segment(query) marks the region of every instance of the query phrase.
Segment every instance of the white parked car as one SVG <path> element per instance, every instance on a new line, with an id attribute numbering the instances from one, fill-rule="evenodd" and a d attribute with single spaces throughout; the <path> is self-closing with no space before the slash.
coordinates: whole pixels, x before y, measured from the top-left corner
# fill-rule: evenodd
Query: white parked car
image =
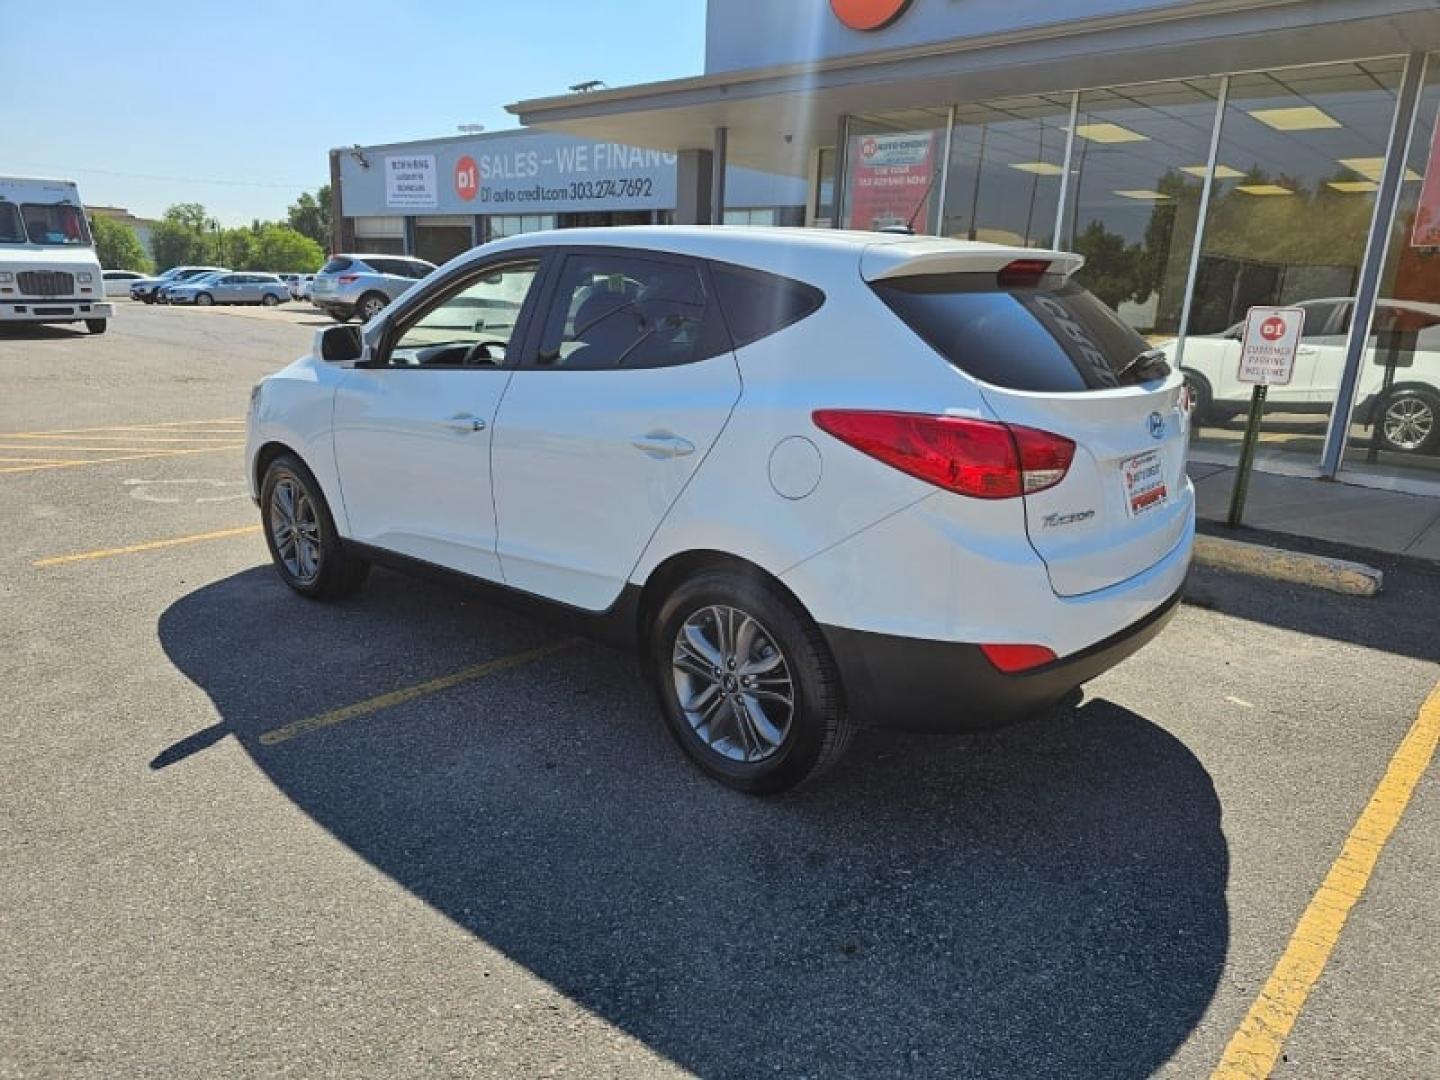
<path id="1" fill-rule="evenodd" d="M 114 296 L 129 297 L 132 283 L 146 279 L 146 275 L 138 272 L 122 270 L 107 270 L 102 273 L 104 285 L 104 295 L 108 297 Z"/>
<path id="2" fill-rule="evenodd" d="M 508 238 L 459 256 L 362 327 L 341 325 L 317 332 L 313 353 L 261 382 L 251 395 L 247 447 L 248 474 L 278 575 L 301 595 L 332 599 L 359 588 L 372 563 L 459 575 L 640 650 L 677 743 L 709 774 L 744 791 L 780 791 L 833 763 L 858 722 L 937 729 L 985 727 L 1047 711 L 1154 637 L 1177 607 L 1195 531 L 1182 379 L 1111 311 L 1068 278 L 1081 262 L 1072 255 L 943 240 L 827 231 L 643 227 L 572 230 Z"/>
<path id="3" fill-rule="evenodd" d="M 1374 427 L 1382 448 L 1403 453 L 1433 453 L 1440 449 L 1440 304 L 1397 300 L 1378 303 L 1369 346 L 1360 374 L 1355 415 L 1356 422 Z M 1350 298 L 1324 298 L 1295 304 L 1307 313 L 1292 381 L 1286 386 L 1272 386 L 1267 390 L 1266 411 L 1328 416 L 1338 394 L 1354 303 Z M 1181 363 L 1194 394 L 1197 418 L 1221 423 L 1246 412 L 1253 387 L 1237 379 L 1244 326 L 1242 321 L 1219 335 L 1187 337 Z M 1177 344 L 1172 340 L 1158 347 L 1173 361 Z"/>
<path id="4" fill-rule="evenodd" d="M 298 301 L 311 299 L 314 274 L 295 275 L 296 280 L 290 283 L 290 292 L 293 299 Z"/>

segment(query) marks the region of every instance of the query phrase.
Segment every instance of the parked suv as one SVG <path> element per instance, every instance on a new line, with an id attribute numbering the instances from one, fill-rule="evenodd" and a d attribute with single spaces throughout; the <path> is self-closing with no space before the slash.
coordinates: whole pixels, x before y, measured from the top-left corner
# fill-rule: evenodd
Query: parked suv
<path id="1" fill-rule="evenodd" d="M 248 417 L 247 470 L 277 573 L 297 593 L 327 600 L 359 589 L 372 562 L 454 574 L 640 651 L 671 735 L 705 772 L 744 791 L 769 792 L 792 786 L 834 762 L 859 722 L 957 731 L 1044 713 L 1154 637 L 1177 608 L 1194 539 L 1194 493 L 1184 471 L 1189 426 L 1182 377 L 1110 310 L 1071 280 L 1078 256 L 947 240 L 824 231 L 639 227 L 528 234 L 483 246 L 412 290 L 368 325 L 318 331 L 313 353 L 256 386 Z"/>
<path id="2" fill-rule="evenodd" d="M 416 258 L 386 255 L 341 254 L 332 256 L 315 276 L 312 284 L 311 298 L 315 305 L 337 321 L 344 322 L 358 316 L 362 322 L 368 322 L 415 283 L 435 270 L 434 264 Z"/>

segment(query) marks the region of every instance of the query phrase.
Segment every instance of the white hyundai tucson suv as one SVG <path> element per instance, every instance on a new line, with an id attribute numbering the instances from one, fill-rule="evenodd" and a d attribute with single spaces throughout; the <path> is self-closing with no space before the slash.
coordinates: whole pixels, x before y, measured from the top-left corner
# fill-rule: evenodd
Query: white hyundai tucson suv
<path id="1" fill-rule="evenodd" d="M 1044 713 L 1154 638 L 1177 608 L 1194 538 L 1194 493 L 1184 471 L 1189 423 L 1181 374 L 1071 277 L 1082 261 L 1069 254 L 936 239 L 833 231 L 638 226 L 513 236 L 458 256 L 367 324 L 318 331 L 313 352 L 256 386 L 248 417 L 247 470 L 278 574 L 305 597 L 338 598 L 360 587 L 372 563 L 455 577 L 638 650 L 672 736 L 705 772 L 743 791 L 783 791 L 835 762 L 858 723 L 947 731 L 987 727 Z"/>

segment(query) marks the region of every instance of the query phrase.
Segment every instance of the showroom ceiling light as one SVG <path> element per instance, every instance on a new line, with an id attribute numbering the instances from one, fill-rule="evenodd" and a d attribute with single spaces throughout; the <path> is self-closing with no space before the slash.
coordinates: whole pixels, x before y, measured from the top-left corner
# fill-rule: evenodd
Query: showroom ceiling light
<path id="1" fill-rule="evenodd" d="M 1215 176 L 1218 180 L 1237 179 L 1245 176 L 1243 172 L 1226 165 L 1216 165 Z M 1204 180 L 1208 173 L 1208 167 L 1204 165 L 1182 166 L 1180 171 Z"/>
<path id="2" fill-rule="evenodd" d="M 1339 164 L 1373 181 L 1379 181 L 1383 173 L 1385 162 L 1384 157 L 1368 157 L 1366 158 L 1355 158 L 1339 159 Z M 1422 179 L 1421 175 L 1412 169 L 1407 169 L 1405 177 L 1406 181 L 1417 181 Z"/>
<path id="3" fill-rule="evenodd" d="M 1043 176 L 1054 176 L 1061 175 L 1064 171 L 1061 166 L 1046 162 L 1027 162 L 1010 164 L 1011 169 Z"/>
<path id="4" fill-rule="evenodd" d="M 1277 130 L 1285 132 L 1330 129 L 1336 129 L 1344 125 L 1320 109 L 1313 106 L 1250 110 L 1249 116 Z"/>
<path id="5" fill-rule="evenodd" d="M 1078 124 L 1074 130 L 1076 135 L 1087 140 L 1104 144 L 1113 144 L 1150 141 L 1148 136 L 1112 123 Z"/>
<path id="6" fill-rule="evenodd" d="M 1235 190 L 1254 196 L 1293 196 L 1295 191 L 1275 184 L 1243 184 L 1237 186 Z"/>
<path id="7" fill-rule="evenodd" d="M 1328 187 L 1343 193 L 1365 193 L 1376 192 L 1379 188 L 1379 184 L 1373 181 L 1363 180 L 1365 181 L 1332 181 L 1327 183 Z"/>
<path id="8" fill-rule="evenodd" d="M 1129 189 L 1127 190 L 1115 190 L 1113 194 L 1130 200 L 1156 202 L 1170 200 L 1172 196 L 1155 190 L 1141 189 Z"/>

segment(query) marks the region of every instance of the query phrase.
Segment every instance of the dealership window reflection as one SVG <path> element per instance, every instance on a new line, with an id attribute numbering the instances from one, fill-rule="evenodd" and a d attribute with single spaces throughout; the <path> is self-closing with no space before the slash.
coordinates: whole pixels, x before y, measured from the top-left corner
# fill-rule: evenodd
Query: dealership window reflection
<path id="1" fill-rule="evenodd" d="M 949 237 L 1028 247 L 1053 247 L 1073 94 L 1018 97 L 957 106 L 952 138 L 941 233 Z"/>
<path id="2" fill-rule="evenodd" d="M 1440 55 L 1431 55 L 1418 107 L 1395 218 L 1391 230 L 1377 304 L 1360 373 L 1343 467 L 1347 470 L 1429 484 L 1440 483 Z"/>
<path id="3" fill-rule="evenodd" d="M 1077 279 L 1154 343 L 1172 342 L 1179 332 L 1221 82 L 1218 78 L 1157 83 L 1083 92 L 1078 103 L 1064 246 L 1085 256 L 1086 262 Z"/>
<path id="4" fill-rule="evenodd" d="M 1256 305 L 1311 306 L 1314 301 L 1351 303 L 1355 296 L 1403 69 L 1403 58 L 1314 66 L 1232 76 L 1222 123 L 1213 185 L 1182 361 L 1201 403 L 1194 458 L 1229 462 L 1236 459 L 1249 387 L 1235 379 L 1233 344 L 1224 335 Z M 1343 337 L 1302 346 L 1290 387 L 1271 391 L 1260 461 L 1289 459 L 1313 468 L 1319 460 L 1326 424 L 1344 365 Z"/>

